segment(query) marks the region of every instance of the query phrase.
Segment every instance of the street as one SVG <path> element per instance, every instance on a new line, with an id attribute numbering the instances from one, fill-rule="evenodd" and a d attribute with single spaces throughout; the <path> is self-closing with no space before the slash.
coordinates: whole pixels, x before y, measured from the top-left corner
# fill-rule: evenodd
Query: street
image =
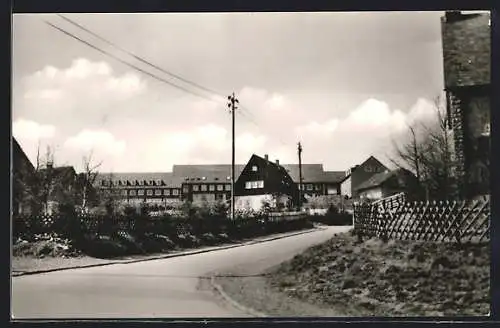
<path id="1" fill-rule="evenodd" d="M 212 292 L 198 288 L 200 277 L 207 277 L 214 272 L 225 272 L 237 267 L 245 266 L 250 268 L 257 273 L 288 259 L 309 247 L 327 240 L 336 233 L 346 231 L 350 227 L 328 227 L 327 229 L 257 244 L 194 255 L 126 264 L 119 264 L 93 268 L 69 270 L 36 275 L 15 277 L 12 280 L 12 314 L 14 319 L 57 318 L 182 318 L 209 317 L 248 317 L 248 315 L 224 302 Z"/>

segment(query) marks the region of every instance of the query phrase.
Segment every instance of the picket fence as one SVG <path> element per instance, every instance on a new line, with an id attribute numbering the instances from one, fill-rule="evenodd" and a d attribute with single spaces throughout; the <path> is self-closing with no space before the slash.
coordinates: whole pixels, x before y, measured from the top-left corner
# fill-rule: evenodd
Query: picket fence
<path id="1" fill-rule="evenodd" d="M 364 204 L 356 205 L 354 211 L 354 231 L 361 235 L 391 239 L 408 240 L 441 241 L 462 243 L 467 242 L 483 242 L 489 240 L 490 226 L 490 199 L 486 198 L 470 201 L 445 201 L 409 202 L 404 199 L 404 195 L 397 196 L 370 204 Z"/>

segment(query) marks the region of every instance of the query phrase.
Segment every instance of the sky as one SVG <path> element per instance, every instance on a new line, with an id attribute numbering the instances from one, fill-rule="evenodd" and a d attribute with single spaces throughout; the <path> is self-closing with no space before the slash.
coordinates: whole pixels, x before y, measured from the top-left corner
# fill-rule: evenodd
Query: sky
<path id="1" fill-rule="evenodd" d="M 42 154 L 48 146 L 54 149 L 55 165 L 71 165 L 81 171 L 83 157 L 91 154 L 95 162 L 102 162 L 100 170 L 110 172 L 168 172 L 176 164 L 231 164 L 231 119 L 226 96 L 234 92 L 240 103 L 236 113 L 236 162 L 244 165 L 253 153 L 286 163 L 298 163 L 297 141 L 303 145 L 302 163 L 322 163 L 325 169 L 343 171 L 373 155 L 386 163 L 392 151 L 392 141 L 405 137 L 407 124 L 432 117 L 435 109 L 435 99 L 443 93 L 443 78 L 440 12 L 403 12 L 345 13 L 255 13 L 63 14 L 68 18 L 133 54 L 165 70 L 217 93 L 211 94 L 146 65 L 54 14 L 16 14 L 13 19 L 12 133 L 34 164 L 38 147 Z M 47 21 L 141 69 L 203 97 L 181 90 L 130 67 L 49 26 Z"/>

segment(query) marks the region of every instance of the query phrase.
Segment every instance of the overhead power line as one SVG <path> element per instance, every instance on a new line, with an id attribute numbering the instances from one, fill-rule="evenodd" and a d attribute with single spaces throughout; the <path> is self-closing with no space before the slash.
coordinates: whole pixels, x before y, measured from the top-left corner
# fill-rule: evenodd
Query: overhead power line
<path id="1" fill-rule="evenodd" d="M 119 46 L 87 28 L 71 19 L 64 16 L 65 15 L 58 14 L 57 15 L 71 24 L 85 31 L 111 46 L 131 56 L 137 60 L 164 73 L 184 82 L 205 91 L 219 96 L 225 98 L 223 94 L 186 79 L 180 76 L 162 68 L 139 56 Z"/>
<path id="2" fill-rule="evenodd" d="M 184 78 L 165 69 L 159 66 L 154 64 L 147 60 L 135 54 L 130 51 L 123 48 L 103 37 L 97 33 L 91 30 L 79 23 L 61 14 L 56 14 L 60 17 L 71 24 L 83 30 L 109 45 L 123 52 L 139 61 L 164 73 L 173 77 L 207 92 L 225 98 L 225 95 L 219 92 Z M 240 112 L 245 111 L 248 116 L 244 116 L 248 119 L 253 121 L 251 122 L 259 126 L 252 118 L 251 111 L 244 107 L 240 107 Z"/>
<path id="3" fill-rule="evenodd" d="M 65 30 L 47 21 L 44 22 L 53 28 L 54 28 L 76 40 L 83 43 L 92 48 L 120 62 L 125 65 L 130 67 L 159 81 L 167 84 L 183 91 L 202 98 L 206 99 L 210 101 L 217 102 L 217 101 L 204 95 L 200 94 L 171 82 L 145 70 L 118 57 L 94 45 L 89 42 L 84 40 Z"/>
<path id="4" fill-rule="evenodd" d="M 119 46 L 80 24 L 60 14 L 56 14 L 61 18 L 84 31 L 90 34 L 109 45 L 132 57 L 140 62 L 156 69 L 168 75 L 211 94 L 222 97 L 226 97 L 221 93 L 184 78 L 158 66 L 143 58 Z M 184 87 L 162 78 L 122 59 L 77 36 L 54 24 L 47 21 L 45 21 L 46 24 L 72 38 L 120 62 L 125 65 L 130 67 L 159 81 L 167 84 L 183 91 L 216 103 L 222 103 L 216 100 L 199 93 L 193 91 Z M 261 126 L 256 121 L 250 110 L 242 106 L 239 112 L 242 116 L 262 130 Z M 287 145 L 281 138 L 277 138 L 279 142 L 286 146 Z"/>

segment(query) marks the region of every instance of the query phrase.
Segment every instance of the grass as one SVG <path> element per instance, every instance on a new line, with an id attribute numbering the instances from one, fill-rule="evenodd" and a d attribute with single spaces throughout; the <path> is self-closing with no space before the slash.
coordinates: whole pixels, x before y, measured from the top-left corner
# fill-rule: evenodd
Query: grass
<path id="1" fill-rule="evenodd" d="M 312 248 L 275 269 L 268 278 L 273 288 L 299 299 L 323 306 L 334 306 L 348 303 L 353 312 L 345 315 L 410 316 L 449 316 L 488 315 L 490 300 L 490 255 L 489 244 L 474 244 L 460 245 L 449 243 L 439 243 L 408 241 L 390 241 L 386 243 L 376 239 L 371 239 L 360 242 L 353 236 L 347 233 L 338 235 L 326 243 Z"/>

